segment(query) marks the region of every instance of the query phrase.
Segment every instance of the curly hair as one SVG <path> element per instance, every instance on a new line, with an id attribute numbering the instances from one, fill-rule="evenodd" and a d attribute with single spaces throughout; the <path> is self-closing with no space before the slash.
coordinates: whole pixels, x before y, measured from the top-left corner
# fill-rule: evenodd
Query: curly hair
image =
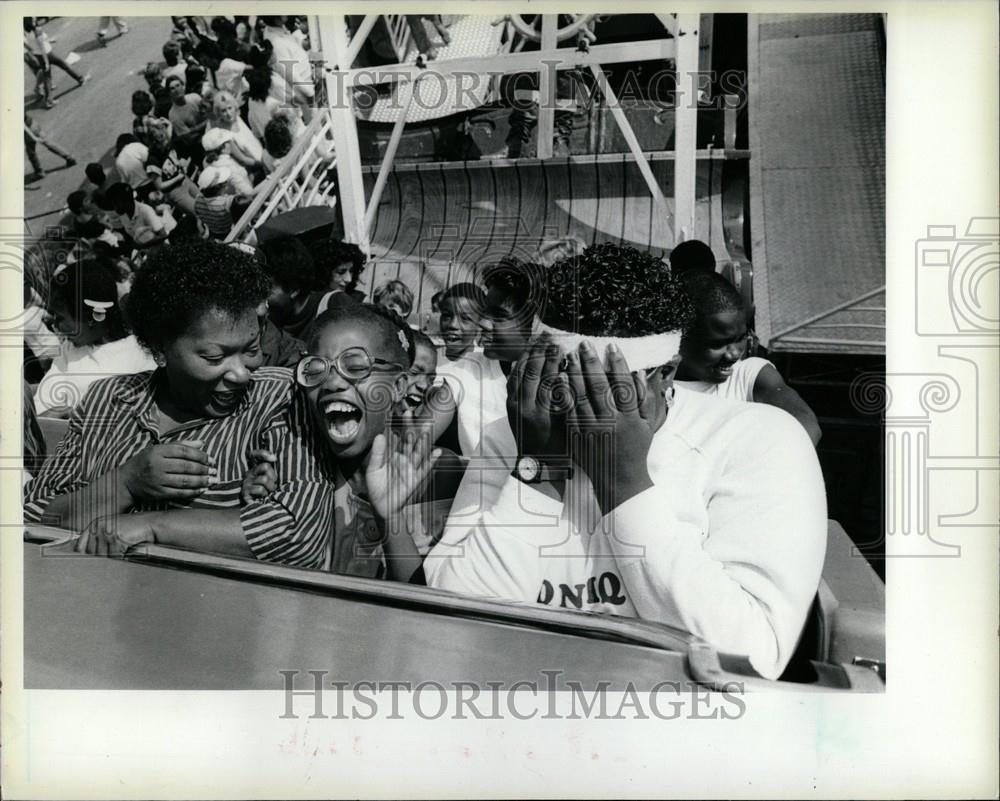
<path id="1" fill-rule="evenodd" d="M 694 320 L 694 309 L 686 292 L 660 259 L 631 247 L 608 243 L 588 247 L 580 256 L 556 262 L 547 272 L 547 301 L 542 320 L 554 328 L 594 336 L 639 336 L 670 331 L 686 331 Z"/>
<path id="2" fill-rule="evenodd" d="M 362 250 L 355 244 L 334 239 L 326 243 L 317 249 L 315 256 L 318 289 L 328 289 L 332 276 L 333 270 L 338 266 L 348 262 L 352 265 L 350 282 L 347 286 L 347 291 L 354 290 L 361 275 L 367 260 Z"/>
<path id="3" fill-rule="evenodd" d="M 208 312 L 217 311 L 235 319 L 257 308 L 269 296 L 270 280 L 254 257 L 235 248 L 215 242 L 198 240 L 165 245 L 151 252 L 143 267 L 136 272 L 128 302 L 127 315 L 133 331 L 139 342 L 148 350 L 161 351 L 185 333 L 198 320 Z"/>

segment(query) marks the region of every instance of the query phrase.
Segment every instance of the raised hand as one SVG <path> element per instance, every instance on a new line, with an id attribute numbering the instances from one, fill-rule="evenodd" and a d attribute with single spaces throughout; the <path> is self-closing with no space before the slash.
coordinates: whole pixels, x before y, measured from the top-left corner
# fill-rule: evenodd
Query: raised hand
<path id="1" fill-rule="evenodd" d="M 217 474 L 214 458 L 205 452 L 201 441 L 189 441 L 149 446 L 126 462 L 118 471 L 119 479 L 133 502 L 144 500 L 172 500 L 195 498 L 215 481 Z"/>
<path id="2" fill-rule="evenodd" d="M 558 369 L 562 357 L 559 347 L 544 334 L 516 361 L 508 380 L 507 413 L 518 449 L 518 455 L 531 455 L 543 461 L 565 458 L 568 454 L 566 432 L 566 414 L 571 408 L 570 388 L 566 376 Z"/>
<path id="3" fill-rule="evenodd" d="M 656 406 L 646 389 L 644 375 L 630 373 L 626 360 L 617 348 L 610 346 L 608 353 L 608 369 L 604 368 L 597 354 L 589 343 L 583 343 L 578 351 L 568 355 L 567 377 L 573 392 L 574 402 L 569 424 L 573 458 L 590 479 L 602 511 L 606 514 L 629 498 L 653 485 L 647 471 L 647 457 L 658 422 L 655 412 Z"/>
<path id="4" fill-rule="evenodd" d="M 393 432 L 377 435 L 373 441 L 365 468 L 365 478 L 370 502 L 377 516 L 392 526 L 398 521 L 400 511 L 425 484 L 432 468 L 441 453 L 440 449 L 431 449 L 429 436 L 418 431 L 409 431 L 401 436 Z"/>

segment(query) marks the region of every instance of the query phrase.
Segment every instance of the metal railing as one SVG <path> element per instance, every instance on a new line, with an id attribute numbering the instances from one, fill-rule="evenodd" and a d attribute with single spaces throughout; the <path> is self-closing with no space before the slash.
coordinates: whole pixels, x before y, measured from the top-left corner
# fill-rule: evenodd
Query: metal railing
<path id="1" fill-rule="evenodd" d="M 331 135 L 331 119 L 328 109 L 317 109 L 311 121 L 290 152 L 282 160 L 280 165 L 266 180 L 263 188 L 233 227 L 225 242 L 247 241 L 257 227 L 276 214 L 305 206 L 336 205 L 336 182 L 332 171 L 336 165 Z"/>
<path id="2" fill-rule="evenodd" d="M 384 15 L 383 16 L 396 57 L 398 63 L 404 63 L 410 45 L 411 33 L 408 21 L 405 15 Z"/>

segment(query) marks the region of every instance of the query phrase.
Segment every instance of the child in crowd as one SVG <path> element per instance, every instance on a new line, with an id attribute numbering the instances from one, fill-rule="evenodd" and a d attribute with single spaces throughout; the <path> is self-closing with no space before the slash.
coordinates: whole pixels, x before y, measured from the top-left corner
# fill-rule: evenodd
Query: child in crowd
<path id="1" fill-rule="evenodd" d="M 721 274 L 695 270 L 682 273 L 680 279 L 695 308 L 697 316 L 694 324 L 681 343 L 682 361 L 678 370 L 676 384 L 698 392 L 712 394 L 731 399 L 767 403 L 787 411 L 803 425 L 814 444 L 818 443 L 821 433 L 816 416 L 795 390 L 791 389 L 769 361 L 756 357 L 745 358 L 748 338 L 746 311 L 740 294 Z"/>
<path id="2" fill-rule="evenodd" d="M 405 393 L 401 401 L 397 406 L 397 413 L 404 417 L 411 417 L 420 405 L 424 403 L 429 390 L 434 383 L 437 375 L 438 353 L 433 341 L 425 333 L 414 329 L 413 334 L 415 345 L 415 351 L 412 363 L 407 374 L 407 385 Z"/>
<path id="3" fill-rule="evenodd" d="M 407 386 L 407 373 L 414 359 L 414 334 L 392 311 L 369 304 L 355 304 L 317 317 L 308 344 L 308 355 L 295 367 L 295 382 L 306 391 L 314 420 L 326 440 L 316 455 L 337 478 L 334 500 L 334 547 L 325 568 L 341 574 L 424 583 L 419 554 L 410 533 L 404 509 L 426 485 L 440 451 L 431 451 L 427 437 L 401 436 L 390 429 L 392 408 L 402 400 Z M 253 497 L 264 497 L 274 484 L 269 453 L 265 455 L 245 491 Z"/>
<path id="4" fill-rule="evenodd" d="M 466 352 L 461 359 L 445 363 L 439 371 L 445 380 L 428 394 L 427 400 L 413 417 L 420 422 L 432 421 L 434 439 L 439 442 L 457 419 L 457 439 L 462 456 L 508 456 L 515 445 L 507 418 L 507 377 L 512 365 L 522 354 L 537 331 L 539 320 L 542 275 L 536 265 L 508 258 L 485 270 L 486 291 L 483 304 L 483 352 Z"/>
<path id="5" fill-rule="evenodd" d="M 373 298 L 375 304 L 392 310 L 402 318 L 406 320 L 412 310 L 414 298 L 411 290 L 406 284 L 398 280 L 389 280 L 377 289 Z"/>
<path id="6" fill-rule="evenodd" d="M 439 330 L 445 345 L 444 355 L 448 361 L 456 361 L 473 350 L 482 330 L 481 322 L 486 308 L 486 296 L 479 287 L 470 283 L 459 283 L 453 285 L 441 294 L 439 305 Z"/>
<path id="7" fill-rule="evenodd" d="M 86 260 L 77 263 L 60 265 L 53 273 L 47 306 L 49 326 L 62 340 L 59 351 L 35 392 L 34 405 L 37 414 L 65 418 L 83 397 L 90 385 L 105 376 L 135 373 L 156 368 L 152 357 L 142 349 L 127 329 L 119 300 L 115 272 L 108 264 L 97 260 Z"/>

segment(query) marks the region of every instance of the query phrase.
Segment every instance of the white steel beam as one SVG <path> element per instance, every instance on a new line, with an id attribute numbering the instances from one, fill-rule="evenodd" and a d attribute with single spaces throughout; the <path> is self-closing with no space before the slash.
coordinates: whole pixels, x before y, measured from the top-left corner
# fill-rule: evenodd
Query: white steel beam
<path id="1" fill-rule="evenodd" d="M 370 32 L 382 15 L 370 14 L 365 16 L 360 24 L 358 29 L 351 38 L 345 55 L 343 59 L 343 68 L 347 69 L 351 68 L 360 50 L 364 44 Z"/>
<path id="2" fill-rule="evenodd" d="M 651 169 L 638 141 L 637 137 L 604 73 L 595 65 L 590 66 L 595 79 L 607 102 L 608 106 L 626 141 L 640 171 L 652 195 L 656 212 L 660 214 L 666 214 L 666 208 L 665 197 Z"/>
<path id="3" fill-rule="evenodd" d="M 335 146 L 339 196 L 345 239 L 358 245 L 366 254 L 370 254 L 370 241 L 364 221 L 366 207 L 357 133 L 351 90 L 344 88 L 334 72 L 327 70 L 325 76 L 327 95 Z M 321 50 L 328 66 L 344 69 L 346 55 L 349 51 L 346 26 L 346 18 L 342 15 L 320 15 L 318 20 Z"/>
<path id="4" fill-rule="evenodd" d="M 371 232 L 382 194 L 398 148 L 408 115 L 417 91 L 416 81 L 413 83 L 406 106 L 397 118 L 370 197 L 364 219 L 364 227 L 369 236 Z"/>
<path id="5" fill-rule="evenodd" d="M 698 109 L 699 14 L 682 14 L 677 16 L 678 28 L 676 61 L 677 79 L 676 86 L 674 188 L 674 240 L 676 244 L 693 237 L 695 228 L 697 118 Z"/>
<path id="6" fill-rule="evenodd" d="M 537 132 L 537 157 L 543 159 L 551 158 L 553 151 L 554 119 L 557 82 L 556 71 L 551 69 L 549 65 L 542 63 L 539 73 L 539 92 Z M 542 16 L 542 23 L 540 51 L 551 51 L 557 48 L 558 15 L 546 14 Z"/>

